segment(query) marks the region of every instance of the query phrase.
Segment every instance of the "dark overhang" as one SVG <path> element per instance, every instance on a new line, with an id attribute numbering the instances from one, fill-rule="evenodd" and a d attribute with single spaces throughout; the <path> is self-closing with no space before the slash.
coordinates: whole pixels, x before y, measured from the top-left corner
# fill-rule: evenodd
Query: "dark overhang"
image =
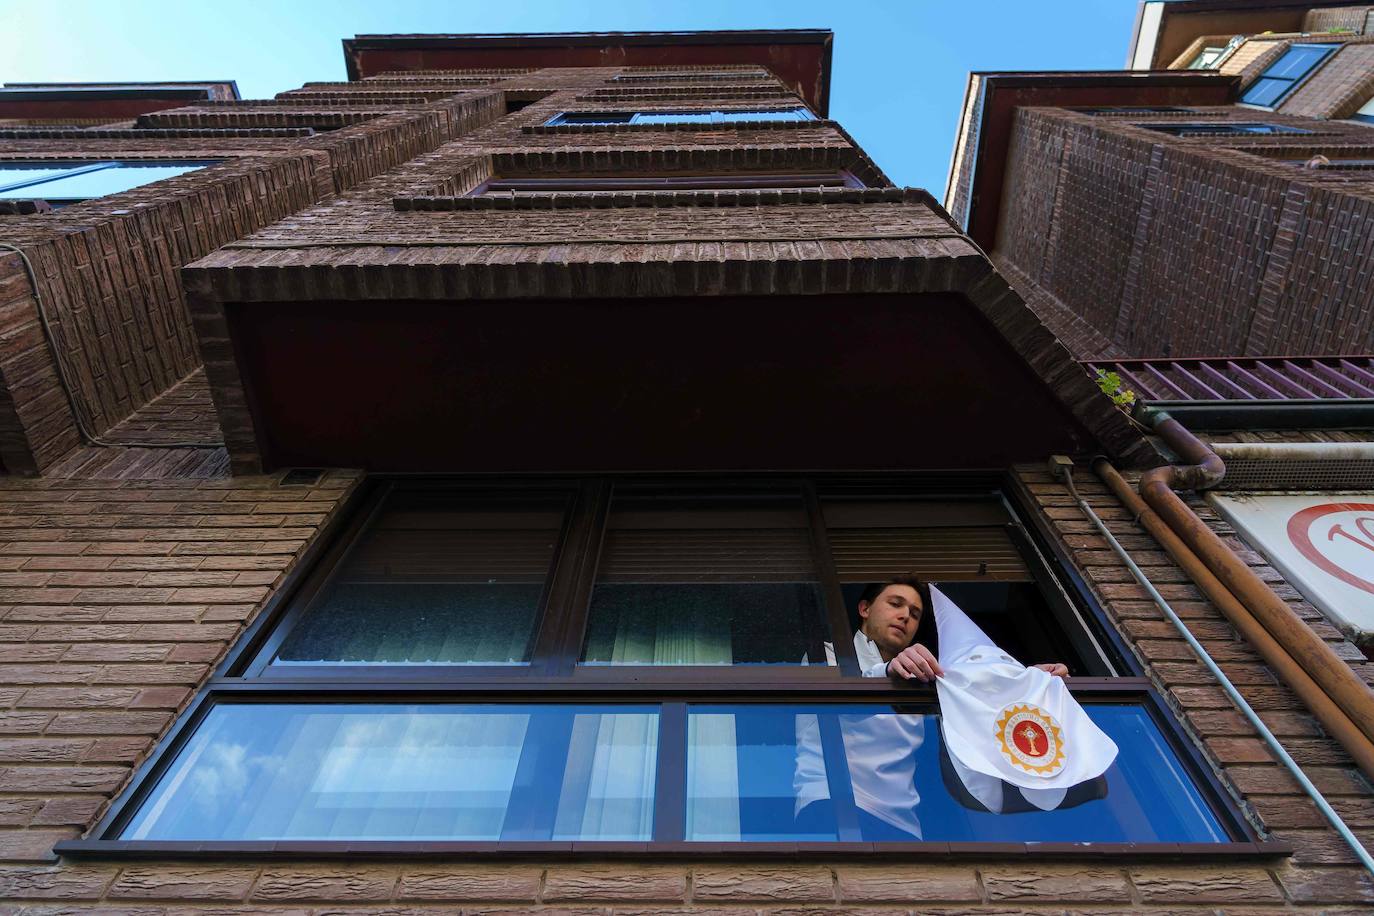
<path id="1" fill-rule="evenodd" d="M 1313 9 L 1370 5 L 1368 0 L 1314 0 L 1299 3 L 1293 0 L 1153 0 L 1141 0 L 1127 61 L 1127 67 L 1144 70 L 1165 68 L 1197 38 L 1206 35 L 1258 35 L 1263 32 L 1290 33 L 1303 31 L 1306 13 Z"/>
<path id="2" fill-rule="evenodd" d="M 979 245 L 989 250 L 995 245 L 1006 159 L 1017 107 L 1142 106 L 1211 106 L 1231 104 L 1239 87 L 1239 78 L 1209 71 L 977 72 L 970 74 L 944 201 L 945 207 Z"/>
<path id="3" fill-rule="evenodd" d="M 756 471 L 1000 468 L 1057 453 L 1082 454 L 1103 448 L 972 303 L 947 293 L 664 297 L 625 299 L 310 301 L 227 303 L 225 313 L 258 447 L 266 467 L 337 466 L 403 472 L 533 472 L 733 470 Z"/>
<path id="4" fill-rule="evenodd" d="M 663 66 L 729 66 L 754 65 L 767 68 L 805 100 L 818 115 L 828 115 L 833 32 L 816 29 L 655 32 L 361 35 L 342 41 L 349 80 L 357 80 L 387 71 L 434 69 L 491 69 L 569 67 Z"/>
<path id="5" fill-rule="evenodd" d="M 237 84 L 232 80 L 195 81 L 178 81 L 87 83 L 8 83 L 0 88 L 0 118 L 52 119 L 77 118 L 125 118 L 202 101 L 239 99 Z"/>

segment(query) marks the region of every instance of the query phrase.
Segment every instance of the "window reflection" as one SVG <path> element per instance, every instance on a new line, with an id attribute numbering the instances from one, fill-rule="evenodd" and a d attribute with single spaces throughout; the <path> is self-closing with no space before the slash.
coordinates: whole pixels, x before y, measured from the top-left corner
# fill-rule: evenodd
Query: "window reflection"
<path id="1" fill-rule="evenodd" d="M 0 198 L 39 198 L 65 203 L 71 203 L 118 193 L 215 164 L 218 160 L 177 162 L 148 160 L 96 161 L 56 164 L 49 162 L 6 162 L 0 165 Z"/>
<path id="2" fill-rule="evenodd" d="M 646 840 L 651 837 L 658 729 L 656 710 L 642 707 L 254 704 L 227 704 L 214 707 L 122 834 L 125 839 L 172 840 Z"/>
<path id="3" fill-rule="evenodd" d="M 1071 790 L 1059 810 L 992 813 L 965 792 L 943 754 L 938 715 L 876 705 L 689 705 L 684 758 L 659 760 L 660 712 L 651 706 L 525 705 L 242 704 L 214 706 L 120 834 L 123 840 L 197 840 L 647 841 L 654 838 L 655 787 L 660 767 L 685 775 L 685 840 L 706 842 L 775 841 L 1225 842 L 1230 839 L 1143 707 L 1090 704 L 1089 715 L 1122 749 L 1100 786 Z"/>
<path id="4" fill-rule="evenodd" d="M 1105 775 L 1105 784 L 1071 792 L 1059 810 L 993 814 L 967 795 L 943 757 L 938 715 L 899 711 L 891 707 L 821 706 L 696 706 L 689 712 L 687 839 L 702 841 L 783 841 L 1226 842 L 1227 835 L 1144 710 L 1137 706 L 1086 706 L 1092 718 L 1122 749 L 1116 764 Z"/>
<path id="5" fill-rule="evenodd" d="M 692 110 L 670 111 L 597 111 L 563 112 L 548 121 L 547 125 L 673 124 L 704 124 L 763 121 L 801 121 L 814 120 L 814 116 L 805 107 L 792 107 L 769 109 Z"/>

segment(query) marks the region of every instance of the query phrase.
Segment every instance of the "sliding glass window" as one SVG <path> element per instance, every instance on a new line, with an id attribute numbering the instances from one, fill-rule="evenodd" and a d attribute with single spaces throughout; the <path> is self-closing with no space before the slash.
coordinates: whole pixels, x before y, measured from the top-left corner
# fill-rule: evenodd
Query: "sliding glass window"
<path id="1" fill-rule="evenodd" d="M 869 476 L 796 479 L 682 477 L 671 478 L 373 479 L 358 493 L 336 529 L 252 627 L 88 840 L 63 841 L 59 853 L 149 851 L 204 854 L 280 848 L 318 855 L 345 854 L 360 847 L 490 854 L 510 850 L 719 852 L 722 843 L 766 852 L 885 847 L 941 852 L 993 842 L 1087 851 L 1259 851 L 1259 840 L 1210 776 L 1200 755 L 1086 596 L 1075 588 L 995 479 L 959 474 L 936 481 Z M 1008 653 L 1025 663 L 1065 662 L 1071 690 L 1121 751 L 1105 775 L 1053 797 L 967 781 L 944 749 L 936 695 L 929 685 L 891 680 L 860 660 L 859 604 L 865 591 L 908 572 L 939 585 Z M 938 637 L 925 614 L 915 640 L 938 651 Z"/>

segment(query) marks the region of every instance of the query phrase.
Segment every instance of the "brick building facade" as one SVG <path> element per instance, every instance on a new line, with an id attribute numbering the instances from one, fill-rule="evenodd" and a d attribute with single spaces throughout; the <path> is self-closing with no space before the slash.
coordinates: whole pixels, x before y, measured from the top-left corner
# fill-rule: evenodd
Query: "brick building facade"
<path id="1" fill-rule="evenodd" d="M 4 306 L 5 476 L 0 490 L 0 905 L 12 912 L 1119 912 L 1362 911 L 1374 900 L 1374 884 L 1045 463 L 1055 453 L 1077 458 L 1076 486 L 1337 810 L 1368 844 L 1374 793 L 1343 745 L 1087 465 L 1105 453 L 1132 479 L 1164 459 L 1075 360 L 1074 324 L 1036 298 L 1061 294 L 998 248 L 989 260 L 924 190 L 896 188 L 827 113 L 829 32 L 619 36 L 363 36 L 346 43 L 351 82 L 307 85 L 270 101 L 214 101 L 142 114 L 129 127 L 11 129 L 0 135 L 3 160 L 219 160 L 182 176 L 45 213 L 0 215 Z M 1093 710 L 1143 716 L 1128 753 L 1159 796 L 1122 781 L 1082 811 L 1122 832 L 1100 841 L 1071 813 L 993 816 L 995 832 L 950 833 L 969 814 L 924 817 L 924 835 L 878 840 L 850 822 L 811 834 L 746 824 L 746 779 L 715 777 L 735 820 L 704 841 L 689 821 L 709 755 L 701 731 L 733 715 L 731 759 L 748 772 L 747 717 L 808 702 L 822 733 L 834 708 L 932 710 L 933 692 L 859 677 L 842 647 L 849 597 L 900 563 L 973 602 L 1028 653 L 1067 652 L 1073 688 Z M 657 768 L 586 763 L 624 793 L 646 778 L 655 786 L 644 831 L 561 827 L 575 738 L 527 737 L 507 786 L 503 827 L 442 836 L 340 815 L 378 802 L 338 797 L 330 827 L 246 829 L 264 796 L 230 781 L 231 805 L 186 836 L 159 819 L 217 796 L 207 774 L 225 712 L 376 705 L 434 712 L 519 701 L 531 716 L 562 706 L 655 709 Z M 698 632 L 706 676 L 657 635 L 652 654 L 593 660 L 601 588 L 680 585 L 683 580 L 742 590 L 816 578 L 838 667 L 753 657 L 746 613 L 729 621 L 733 656 Z M 535 590 L 527 655 L 482 655 L 456 631 L 428 645 L 396 645 L 419 624 L 410 613 L 429 586 L 468 596 L 488 585 Z M 1374 674 L 1358 648 L 1196 496 L 1195 511 L 1363 683 Z M 415 743 L 361 745 L 363 758 L 329 739 L 319 753 L 358 780 L 394 790 L 398 771 L 356 761 L 388 749 L 432 781 L 427 806 L 442 809 L 443 767 L 486 778 L 460 755 L 428 759 Z M 400 596 L 346 608 L 332 597 L 370 584 Z M 1045 130 L 1096 129 L 1086 116 L 1058 113 Z M 302 632 L 349 646 L 285 651 Z M 328 792 L 324 774 L 277 805 Z M 1096 329 L 1099 315 L 1073 302 L 1061 311 Z M 792 754 L 792 725 L 760 742 Z M 1362 442 L 1359 432 L 1272 434 Z M 843 737 L 824 751 L 831 768 L 849 754 Z M 926 805 L 942 797 L 939 781 L 920 783 Z M 534 746 L 563 761 L 553 779 Z M 837 810 L 850 781 L 831 781 Z M 1157 820 L 1179 805 L 1172 834 Z"/>

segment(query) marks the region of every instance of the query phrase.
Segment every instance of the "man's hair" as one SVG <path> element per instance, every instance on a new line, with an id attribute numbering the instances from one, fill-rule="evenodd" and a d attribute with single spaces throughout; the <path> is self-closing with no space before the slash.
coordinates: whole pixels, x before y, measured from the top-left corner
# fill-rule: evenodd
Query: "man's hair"
<path id="1" fill-rule="evenodd" d="M 893 585 L 900 585 L 909 587 L 915 590 L 925 605 L 927 592 L 925 582 L 911 572 L 892 576 L 885 581 L 870 584 L 865 589 L 860 597 L 860 601 L 871 605 L 882 593 L 885 589 Z"/>

